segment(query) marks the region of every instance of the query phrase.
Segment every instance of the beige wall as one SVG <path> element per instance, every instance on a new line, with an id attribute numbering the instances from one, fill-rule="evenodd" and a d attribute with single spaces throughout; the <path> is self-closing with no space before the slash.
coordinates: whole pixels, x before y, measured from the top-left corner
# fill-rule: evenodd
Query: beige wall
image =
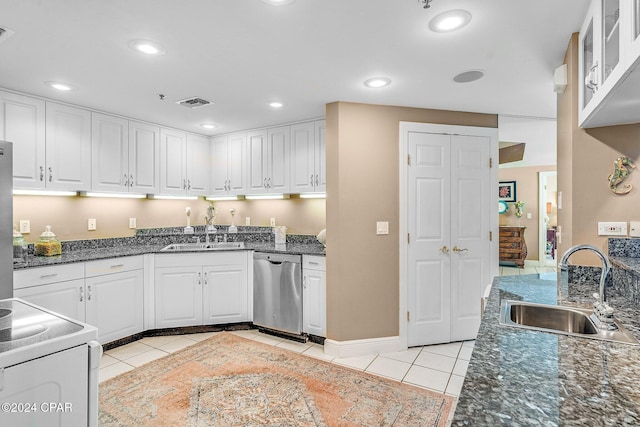
<path id="1" fill-rule="evenodd" d="M 337 102 L 327 105 L 326 115 L 327 175 L 327 338 L 339 341 L 395 336 L 399 335 L 399 234 L 399 121 L 490 127 L 497 127 L 497 116 L 493 115 L 400 107 Z M 389 235 L 376 235 L 376 221 L 389 221 Z"/>
<path id="2" fill-rule="evenodd" d="M 633 172 L 625 182 L 633 184 L 634 188 L 628 195 L 615 195 L 608 188 L 608 177 L 613 171 L 613 163 L 618 156 L 625 155 L 631 157 L 636 164 L 640 164 L 640 124 L 613 126 L 590 129 L 578 128 L 578 34 L 573 34 L 565 56 L 565 61 L 568 65 L 568 87 L 564 94 L 558 97 L 558 191 L 562 193 L 562 208 L 558 213 L 558 223 L 562 232 L 558 253 L 562 254 L 571 246 L 577 244 L 592 244 L 606 250 L 607 237 L 597 236 L 597 221 L 640 221 L 640 168 Z M 594 256 L 588 258 L 584 253 L 577 253 L 575 261 L 591 265 Z"/>
<path id="3" fill-rule="evenodd" d="M 509 211 L 505 214 L 499 215 L 499 225 L 503 226 L 507 225 L 511 226 L 520 225 L 527 227 L 525 231 L 525 239 L 528 249 L 527 260 L 539 260 L 539 254 L 538 250 L 539 240 L 539 172 L 557 170 L 555 165 L 541 166 L 510 168 L 499 168 L 498 175 L 500 181 L 516 181 L 516 191 L 517 199 L 525 203 L 523 216 L 518 220 L 514 213 L 515 209 L 513 203 L 509 203 Z M 526 218 L 528 213 L 533 217 L 530 219 Z"/>
<path id="4" fill-rule="evenodd" d="M 16 227 L 21 219 L 29 219 L 31 223 L 31 233 L 24 236 L 28 242 L 36 241 L 46 225 L 50 225 L 60 240 L 70 240 L 133 236 L 135 231 L 128 228 L 130 216 L 137 218 L 137 228 L 150 228 L 186 225 L 185 207 L 192 207 L 191 225 L 203 225 L 208 202 L 201 199 L 192 201 L 182 200 L 161 200 L 70 197 L 36 196 L 14 196 L 14 223 Z M 271 217 L 276 218 L 276 224 L 287 226 L 287 232 L 291 234 L 317 234 L 326 224 L 324 199 L 293 199 L 283 200 L 235 201 L 213 202 L 218 212 L 216 219 L 216 224 L 231 224 L 230 208 L 236 208 L 235 225 L 244 225 L 246 216 L 251 217 L 251 225 L 269 226 Z M 90 217 L 97 220 L 97 231 L 87 231 L 87 221 Z"/>

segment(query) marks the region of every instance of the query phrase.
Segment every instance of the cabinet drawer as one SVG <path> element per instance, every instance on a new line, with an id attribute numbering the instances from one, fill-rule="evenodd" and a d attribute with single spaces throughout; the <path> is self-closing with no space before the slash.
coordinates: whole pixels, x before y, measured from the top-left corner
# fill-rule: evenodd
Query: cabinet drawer
<path id="1" fill-rule="evenodd" d="M 126 257 L 112 258 L 87 262 L 85 265 L 85 277 L 91 277 L 131 270 L 143 269 L 143 256 L 132 256 L 130 257 Z"/>
<path id="2" fill-rule="evenodd" d="M 40 285 L 77 279 L 84 279 L 84 263 L 69 264 L 32 268 L 14 271 L 14 289 L 17 289 Z"/>
<path id="3" fill-rule="evenodd" d="M 320 270 L 325 271 L 325 264 L 326 258 L 322 256 L 303 255 L 303 270 L 308 269 L 316 270 Z"/>

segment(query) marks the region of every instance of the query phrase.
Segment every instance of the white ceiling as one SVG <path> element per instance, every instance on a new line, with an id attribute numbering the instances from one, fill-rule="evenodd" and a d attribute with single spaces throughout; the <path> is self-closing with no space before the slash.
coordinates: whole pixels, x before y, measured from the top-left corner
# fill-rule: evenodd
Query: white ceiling
<path id="1" fill-rule="evenodd" d="M 321 117 L 326 103 L 345 101 L 541 117 L 556 117 L 556 96 L 553 90 L 553 71 L 561 63 L 572 32 L 578 32 L 590 0 L 434 0 L 430 9 L 424 9 L 418 0 L 299 0 L 287 6 L 270 6 L 259 0 L 0 0 L 0 25 L 16 32 L 0 45 L 0 87 L 201 133 L 214 134 Z M 435 33 L 428 29 L 428 21 L 438 13 L 453 9 L 466 9 L 473 15 L 470 24 L 456 33 Z M 129 49 L 128 41 L 140 38 L 153 40 L 167 47 L 166 56 L 148 57 Z M 479 81 L 461 84 L 451 81 L 454 75 L 470 69 L 484 69 L 487 75 Z M 176 105 L 174 101 L 195 96 L 212 101 L 216 104 L 192 110 Z M 394 83 L 383 89 L 365 89 L 362 81 L 373 76 L 388 76 Z M 73 92 L 58 93 L 43 84 L 56 79 L 74 85 Z M 273 110 L 265 104 L 272 99 L 286 103 L 283 109 Z M 209 132 L 198 125 L 210 121 L 219 127 Z M 166 95 L 164 102 L 158 99 L 159 92 Z"/>

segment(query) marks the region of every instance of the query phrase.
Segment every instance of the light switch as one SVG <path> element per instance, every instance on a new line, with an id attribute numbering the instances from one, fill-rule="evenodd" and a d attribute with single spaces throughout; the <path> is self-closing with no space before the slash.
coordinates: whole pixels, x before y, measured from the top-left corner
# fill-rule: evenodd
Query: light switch
<path id="1" fill-rule="evenodd" d="M 129 218 L 129 227 L 130 229 L 134 229 L 137 228 L 137 223 L 136 218 Z"/>
<path id="2" fill-rule="evenodd" d="M 26 234 L 30 233 L 30 220 L 21 220 L 19 221 L 20 233 Z"/>
<path id="3" fill-rule="evenodd" d="M 376 223 L 376 227 L 377 235 L 385 235 L 389 234 L 389 225 L 388 221 L 380 221 Z"/>

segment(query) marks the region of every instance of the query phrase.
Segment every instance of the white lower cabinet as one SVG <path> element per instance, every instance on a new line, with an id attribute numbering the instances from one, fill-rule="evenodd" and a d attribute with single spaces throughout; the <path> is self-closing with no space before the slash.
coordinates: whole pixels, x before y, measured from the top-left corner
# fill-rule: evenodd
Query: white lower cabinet
<path id="1" fill-rule="evenodd" d="M 249 251 L 239 251 L 238 252 L 156 255 L 155 264 L 155 311 L 156 315 L 155 324 L 156 328 L 165 328 L 241 322 L 250 320 L 249 275 Z"/>
<path id="2" fill-rule="evenodd" d="M 116 258 L 89 262 L 14 271 L 14 296 L 77 320 L 96 326 L 98 330 L 98 341 L 103 344 L 138 333 L 143 331 L 143 256 Z"/>
<path id="3" fill-rule="evenodd" d="M 317 336 L 326 337 L 326 284 L 325 257 L 319 256 L 303 255 L 303 332 Z"/>

